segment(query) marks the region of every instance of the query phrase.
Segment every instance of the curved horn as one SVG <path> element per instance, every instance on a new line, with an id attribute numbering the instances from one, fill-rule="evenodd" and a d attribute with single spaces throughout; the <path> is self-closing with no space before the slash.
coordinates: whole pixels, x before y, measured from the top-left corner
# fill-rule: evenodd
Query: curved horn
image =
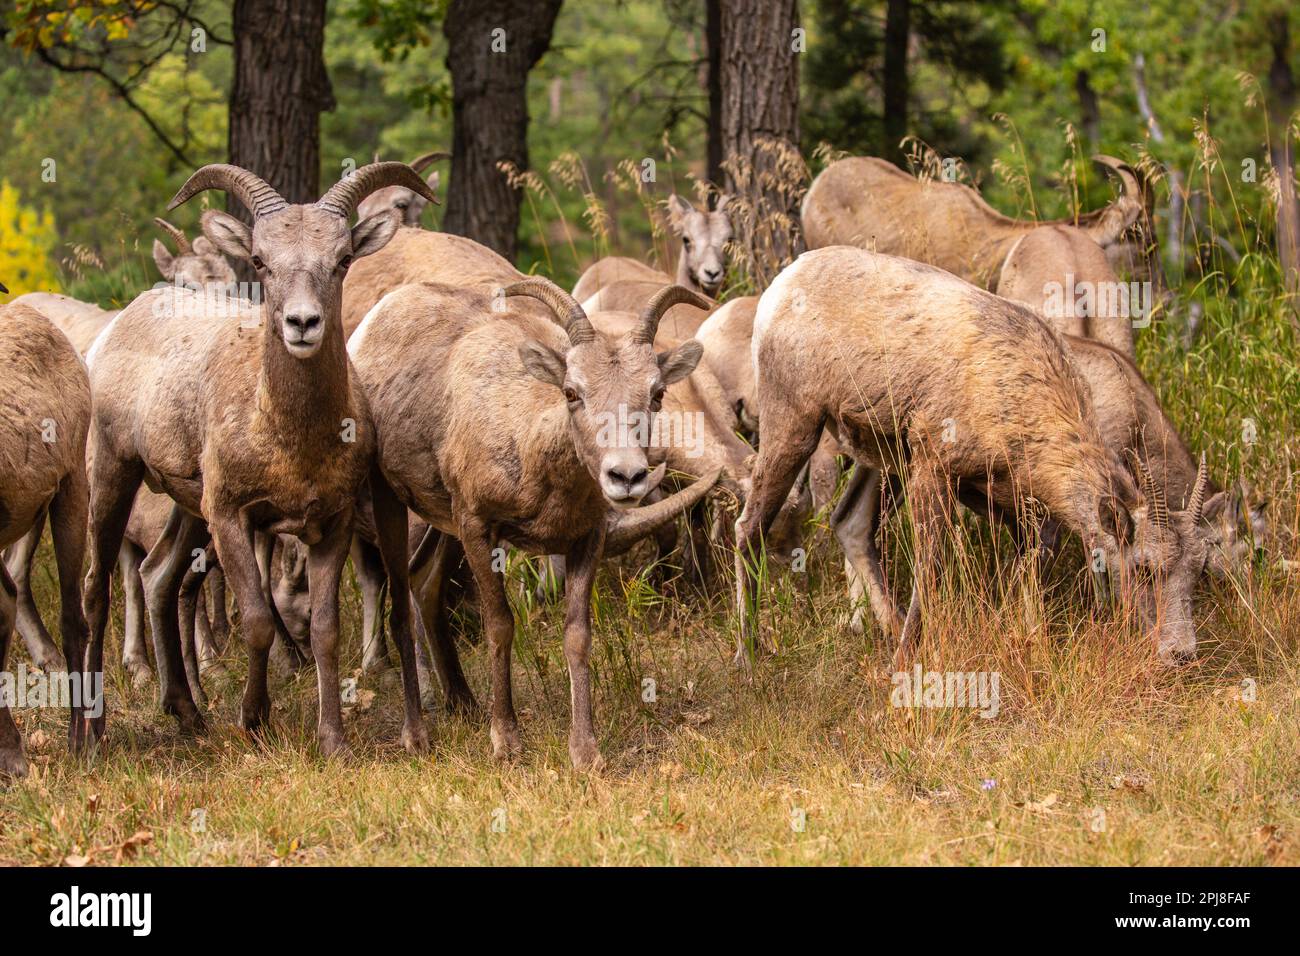
<path id="1" fill-rule="evenodd" d="M 607 520 L 605 552 L 611 554 L 624 550 L 637 541 L 668 523 L 703 499 L 718 480 L 722 472 L 720 467 L 691 483 L 685 488 L 655 503 L 612 514 Z"/>
<path id="2" fill-rule="evenodd" d="M 1202 453 L 1195 482 L 1188 504 L 1188 509 L 1193 523 L 1199 523 L 1203 515 L 1203 510 L 1208 482 L 1208 475 L 1205 452 Z"/>
<path id="3" fill-rule="evenodd" d="M 182 230 L 163 219 L 156 217 L 152 220 L 158 228 L 169 235 L 174 240 L 179 255 L 191 255 L 193 251 L 189 241 Z"/>
<path id="4" fill-rule="evenodd" d="M 409 165 L 417 172 L 421 172 L 434 162 L 442 160 L 448 160 L 452 159 L 452 154 L 444 151 L 434 151 L 423 155 L 412 161 Z"/>
<path id="5" fill-rule="evenodd" d="M 389 186 L 403 186 L 438 205 L 438 200 L 427 184 L 411 167 L 399 162 L 380 162 L 361 167 L 336 184 L 317 201 L 316 206 L 334 213 L 346 219 L 352 215 L 361 201 L 376 190 Z"/>
<path id="6" fill-rule="evenodd" d="M 1135 223 L 1146 207 L 1142 187 L 1137 175 L 1131 166 L 1116 158 L 1098 153 L 1091 159 L 1120 179 L 1122 186 L 1121 195 L 1109 204 L 1088 216 L 1089 221 L 1085 228 L 1091 238 L 1104 248 L 1116 243 L 1127 230 Z"/>
<path id="7" fill-rule="evenodd" d="M 541 277 L 531 277 L 504 287 L 502 291 L 505 296 L 526 296 L 534 298 L 544 303 L 567 333 L 572 345 L 577 345 L 593 340 L 596 334 L 595 330 L 582 307 L 572 296 L 548 279 Z"/>
<path id="8" fill-rule="evenodd" d="M 1104 154 L 1096 154 L 1091 157 L 1093 162 L 1101 166 L 1119 178 L 1125 195 L 1143 203 L 1143 189 L 1137 173 L 1129 164 L 1115 157 Z"/>
<path id="9" fill-rule="evenodd" d="M 209 189 L 221 189 L 233 195 L 252 213 L 255 220 L 283 209 L 290 204 L 269 185 L 254 173 L 240 167 L 226 164 L 210 164 L 199 169 L 192 175 L 173 198 L 167 208 L 173 210 L 200 192 Z"/>
<path id="10" fill-rule="evenodd" d="M 680 285 L 671 285 L 659 290 L 642 312 L 639 326 L 630 333 L 631 341 L 653 344 L 661 318 L 668 309 L 677 304 L 684 303 L 690 304 L 707 311 L 712 310 L 712 303 L 696 293 Z"/>
<path id="11" fill-rule="evenodd" d="M 1134 459 L 1136 463 L 1141 489 L 1148 506 L 1150 516 L 1157 527 L 1168 529 L 1169 525 L 1168 510 L 1164 491 L 1158 484 L 1142 458 L 1134 454 Z"/>

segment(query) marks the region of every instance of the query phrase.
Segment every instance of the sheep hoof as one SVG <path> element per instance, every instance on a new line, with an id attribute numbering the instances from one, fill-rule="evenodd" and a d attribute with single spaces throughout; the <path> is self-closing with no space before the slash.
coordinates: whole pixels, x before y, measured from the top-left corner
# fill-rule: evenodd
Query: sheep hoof
<path id="1" fill-rule="evenodd" d="M 123 661 L 123 664 L 130 678 L 133 688 L 139 689 L 147 686 L 153 680 L 153 672 L 147 663 L 135 659 Z"/>
<path id="2" fill-rule="evenodd" d="M 8 749 L 0 750 L 0 780 L 9 779 L 20 779 L 26 776 L 28 772 L 28 765 L 22 750 L 19 746 L 17 749 Z"/>
<path id="3" fill-rule="evenodd" d="M 593 738 L 578 742 L 570 742 L 569 748 L 572 764 L 575 771 L 594 774 L 602 771 L 607 764 L 600 753 L 596 742 Z"/>
<path id="4" fill-rule="evenodd" d="M 523 747 L 517 727 L 513 725 L 499 725 L 494 722 L 490 729 L 490 738 L 494 759 L 504 762 L 514 761 L 522 755 Z"/>
<path id="5" fill-rule="evenodd" d="M 401 744 L 408 753 L 415 754 L 423 754 L 429 752 L 430 746 L 428 732 L 422 723 L 404 724 L 400 736 Z"/>
<path id="6" fill-rule="evenodd" d="M 347 756 L 349 752 L 349 748 L 343 733 L 340 729 L 321 729 L 318 733 L 318 743 L 321 754 L 328 759 L 340 759 Z"/>

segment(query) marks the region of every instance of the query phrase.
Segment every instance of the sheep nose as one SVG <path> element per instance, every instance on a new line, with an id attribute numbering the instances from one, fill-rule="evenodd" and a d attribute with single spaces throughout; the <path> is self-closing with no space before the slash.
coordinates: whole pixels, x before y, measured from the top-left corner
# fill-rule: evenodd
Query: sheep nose
<path id="1" fill-rule="evenodd" d="M 645 480 L 648 475 L 648 469 L 644 467 L 638 468 L 623 466 L 616 466 L 608 469 L 606 473 L 609 480 L 614 483 L 630 488 Z"/>
<path id="2" fill-rule="evenodd" d="M 702 276 L 708 283 L 713 284 L 717 282 L 721 277 L 721 270 L 709 268 L 702 269 Z"/>
<path id="3" fill-rule="evenodd" d="M 286 313 L 285 320 L 288 325 L 296 330 L 301 338 L 306 338 L 308 333 L 316 329 L 321 324 L 321 317 L 319 313 L 306 312 Z"/>

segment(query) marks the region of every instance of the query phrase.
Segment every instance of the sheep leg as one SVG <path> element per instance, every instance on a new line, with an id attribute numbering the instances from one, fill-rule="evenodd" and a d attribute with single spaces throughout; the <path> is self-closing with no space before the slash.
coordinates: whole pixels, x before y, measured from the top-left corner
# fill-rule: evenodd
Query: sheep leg
<path id="1" fill-rule="evenodd" d="M 101 715 L 104 703 L 102 670 L 91 670 L 86 665 L 89 632 L 83 608 L 81 577 L 85 558 L 89 505 L 89 490 L 84 470 L 77 468 L 64 478 L 50 506 L 51 532 L 59 578 L 60 602 L 60 634 L 65 665 L 69 675 L 80 671 L 80 700 L 71 700 L 68 736 L 70 743 L 75 741 L 85 716 Z"/>
<path id="2" fill-rule="evenodd" d="M 122 664 L 132 679 L 133 686 L 142 687 L 151 679 L 152 673 L 146 648 L 146 636 L 145 619 L 147 615 L 139 569 L 145 555 L 144 550 L 129 540 L 124 540 L 119 552 L 118 565 L 122 581 L 125 607 L 125 631 L 123 643 Z"/>
<path id="3" fill-rule="evenodd" d="M 822 418 L 811 420 L 792 409 L 772 408 L 772 415 L 765 412 L 761 426 L 760 447 L 752 477 L 751 491 L 735 527 L 736 543 L 735 567 L 739 624 L 735 662 L 740 665 L 749 665 L 751 647 L 757 649 L 758 581 L 757 573 L 764 556 L 762 540 L 771 528 L 801 470 L 816 448 L 823 426 Z"/>
<path id="4" fill-rule="evenodd" d="M 202 731 L 205 722 L 191 692 L 182 649 L 180 593 L 184 577 L 190 567 L 192 550 L 203 546 L 206 537 L 202 521 L 184 511 L 179 504 L 174 504 L 162 534 L 140 567 L 149 613 L 159 680 L 159 695 L 163 711 L 177 718 L 182 733 Z"/>
<path id="5" fill-rule="evenodd" d="M 594 732 L 593 722 L 589 660 L 591 642 L 590 611 L 591 594 L 602 549 L 604 532 L 602 528 L 575 543 L 567 555 L 566 606 L 564 640 L 564 650 L 569 671 L 571 691 L 571 724 L 569 751 L 573 767 L 579 771 L 599 771 L 604 764 Z"/>
<path id="6" fill-rule="evenodd" d="M 505 590 L 504 575 L 493 570 L 492 552 L 497 545 L 497 539 L 485 522 L 467 513 L 460 519 L 459 536 L 478 590 L 484 631 L 488 639 L 492 660 L 491 667 L 492 695 L 490 719 L 490 739 L 494 757 L 499 760 L 515 759 L 523 752 L 515 711 L 513 706 L 510 669 L 514 624 Z"/>
<path id="7" fill-rule="evenodd" d="M 62 669 L 62 658 L 40 616 L 31 591 L 31 574 L 36 552 L 39 545 L 46 517 L 43 510 L 27 534 L 10 548 L 4 556 L 6 565 L 17 590 L 17 614 L 16 629 L 23 639 L 33 663 L 42 670 L 48 673 Z"/>
<path id="8" fill-rule="evenodd" d="M 21 737 L 10 711 L 10 705 L 5 695 L 0 695 L 0 781 L 7 777 L 20 778 L 27 774 L 28 767 L 23 750 Z M 7 656 L 10 640 L 17 618 L 17 588 L 4 563 L 0 561 L 0 672 L 4 672 L 7 665 Z"/>
<path id="9" fill-rule="evenodd" d="M 387 645 L 384 628 L 383 613 L 384 601 L 388 580 L 383 570 L 382 556 L 376 547 L 359 536 L 355 536 L 351 548 L 353 568 L 362 594 L 363 606 L 362 649 L 363 653 L 362 664 L 364 672 L 371 673 L 391 668 L 387 653 Z"/>
<path id="10" fill-rule="evenodd" d="M 265 604 L 269 608 L 275 631 L 274 648 L 278 662 L 288 673 L 296 673 L 306 665 L 308 658 L 287 628 L 274 601 L 272 564 L 277 538 L 275 534 L 255 533 L 254 538 L 256 547 L 255 551 Z"/>
<path id="11" fill-rule="evenodd" d="M 308 548 L 307 568 L 311 605 L 310 638 L 318 677 L 318 743 L 322 754 L 328 757 L 342 754 L 347 748 L 342 721 L 340 684 L 338 664 L 339 606 L 339 584 L 352 536 L 353 515 L 350 509 L 335 518 L 332 525 L 317 542 Z"/>
<path id="12" fill-rule="evenodd" d="M 853 610 L 850 628 L 857 635 L 865 632 L 863 599 L 865 595 L 876 619 L 883 632 L 891 638 L 899 638 L 903 623 L 884 573 L 882 560 L 876 541 L 881 512 L 881 471 L 856 462 L 848 484 L 831 518 L 832 528 L 845 556 L 845 567 Z"/>
<path id="13" fill-rule="evenodd" d="M 914 459 L 909 475 L 907 493 L 914 534 L 914 568 L 912 594 L 899 645 L 894 656 L 894 670 L 899 671 L 905 669 L 920 639 L 923 613 L 922 604 L 935 594 L 938 578 L 943 528 L 950 516 L 951 506 L 949 495 L 950 487 L 938 470 L 927 462 Z"/>
<path id="14" fill-rule="evenodd" d="M 206 572 L 196 571 L 191 560 L 190 565 L 185 572 L 180 585 L 178 600 L 178 622 L 180 630 L 180 644 L 187 681 L 196 704 L 202 709 L 206 709 L 207 701 L 200 678 L 200 663 L 197 633 L 200 628 L 199 618 L 202 617 L 202 626 L 207 627 L 206 615 L 200 609 L 200 599 Z M 210 643 L 211 638 L 209 634 L 204 643 Z"/>
<path id="15" fill-rule="evenodd" d="M 103 672 L 103 640 L 109 612 L 111 574 L 119 553 L 143 471 L 140 460 L 125 461 L 112 456 L 108 443 L 101 439 L 92 443 L 97 450 L 91 467 L 90 524 L 91 533 L 90 562 L 83 599 L 90 637 L 84 670 L 91 674 Z M 103 734 L 107 723 L 103 707 L 97 717 L 80 722 L 72 740 L 73 751 L 86 752 Z"/>
<path id="16" fill-rule="evenodd" d="M 429 739 L 423 721 L 414 645 L 410 623 L 411 601 L 410 597 L 408 512 L 377 466 L 372 467 L 369 481 L 376 532 L 391 595 L 390 628 L 401 666 L 405 714 L 400 739 L 407 752 L 418 753 L 428 751 Z M 334 590 L 337 597 L 337 577 Z M 313 610 L 313 633 L 315 626 Z M 344 546 L 346 556 L 347 541 Z"/>
<path id="17" fill-rule="evenodd" d="M 454 564 L 452 558 L 458 544 L 454 536 L 441 533 L 431 526 L 410 563 L 411 586 L 425 630 L 430 638 L 434 671 L 441 686 L 447 711 L 469 717 L 477 715 L 479 707 L 464 675 L 447 614 L 447 587 Z"/>
<path id="18" fill-rule="evenodd" d="M 209 570 L 206 578 L 208 595 L 206 602 L 206 611 L 210 617 L 210 634 L 212 639 L 210 647 L 213 660 L 223 650 L 228 640 L 230 627 L 226 604 L 226 594 L 224 574 L 214 555 L 210 555 Z M 200 656 L 201 667 L 211 658 L 201 651 Z"/>
<path id="19" fill-rule="evenodd" d="M 254 731 L 266 721 L 270 713 L 270 702 L 267 687 L 267 668 L 271 647 L 276 635 L 276 625 L 259 570 L 253 529 L 245 516 L 217 513 L 210 516 L 211 531 L 218 558 L 240 609 L 240 630 L 248 652 L 248 671 L 240 710 L 239 723 L 245 730 Z"/>

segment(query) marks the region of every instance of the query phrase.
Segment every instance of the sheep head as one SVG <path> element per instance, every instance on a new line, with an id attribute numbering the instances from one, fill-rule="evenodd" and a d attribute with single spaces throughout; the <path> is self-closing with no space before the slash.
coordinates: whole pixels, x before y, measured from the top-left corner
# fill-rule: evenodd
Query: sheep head
<path id="1" fill-rule="evenodd" d="M 366 165 L 335 185 L 314 204 L 290 204 L 258 176 L 239 167 L 221 164 L 206 166 L 195 172 L 168 205 L 172 210 L 205 189 L 223 189 L 236 197 L 251 211 L 254 221 L 252 228 L 229 214 L 210 209 L 202 215 L 202 231 L 218 250 L 231 257 L 249 261 L 256 271 L 270 328 L 281 338 L 290 356 L 301 359 L 313 357 L 332 328 L 342 337 L 341 300 L 343 279 L 352 261 L 380 250 L 391 238 L 401 223 L 399 213 L 391 208 L 348 227 L 348 219 L 366 197 L 387 186 L 401 185 L 434 202 L 438 201 L 422 178 L 406 164 L 391 162 Z"/>
<path id="2" fill-rule="evenodd" d="M 504 288 L 505 296 L 529 296 L 545 303 L 568 334 L 570 346 L 565 354 L 533 339 L 519 348 L 524 369 L 530 375 L 561 390 L 567 402 L 570 432 L 576 451 L 610 505 L 619 509 L 631 508 L 658 485 L 666 468 L 660 448 L 658 467 L 651 466 L 653 428 L 667 385 L 687 377 L 701 359 L 702 347 L 692 339 L 667 352 L 656 354 L 652 344 L 663 312 L 681 301 L 708 307 L 701 297 L 680 286 L 669 286 L 660 291 L 646 307 L 637 326 L 617 337 L 600 334 L 592 325 L 578 302 L 548 279 L 530 278 Z"/>
<path id="3" fill-rule="evenodd" d="M 399 211 L 403 226 L 418 227 L 422 213 L 429 202 L 424 196 L 405 186 L 393 185 L 378 190 L 362 201 L 357 210 L 358 218 L 364 219 L 390 208 Z M 435 161 L 452 158 L 447 152 L 432 152 L 421 156 L 411 162 L 411 168 L 421 173 Z M 427 177 L 427 184 L 431 192 L 436 193 L 439 185 L 439 175 L 436 170 Z M 376 154 L 375 162 L 379 161 Z"/>
<path id="4" fill-rule="evenodd" d="M 668 198 L 669 227 L 682 241 L 682 266 L 679 270 L 678 282 L 687 278 L 710 296 L 715 295 L 720 287 L 725 276 L 726 256 L 725 248 L 732 235 L 732 225 L 726 209 L 730 197 L 722 196 L 713 212 L 697 209 L 679 195 L 674 194 Z"/>
<path id="5" fill-rule="evenodd" d="M 177 251 L 174 256 L 160 240 L 155 238 L 152 249 L 153 258 L 164 280 L 195 291 L 202 291 L 209 285 L 227 287 L 236 283 L 236 276 L 229 263 L 206 236 L 200 236 L 191 244 L 183 231 L 164 219 L 154 218 L 154 224 L 171 237 L 176 245 Z"/>

